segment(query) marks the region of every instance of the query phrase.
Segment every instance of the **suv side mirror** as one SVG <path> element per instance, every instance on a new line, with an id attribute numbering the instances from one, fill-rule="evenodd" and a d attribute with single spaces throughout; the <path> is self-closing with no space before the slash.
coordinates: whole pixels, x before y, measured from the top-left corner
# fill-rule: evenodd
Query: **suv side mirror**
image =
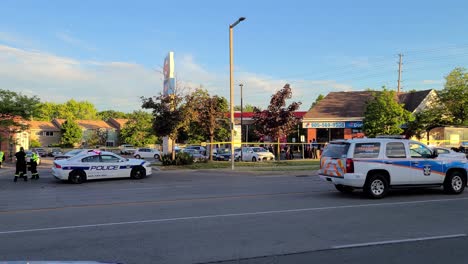
<path id="1" fill-rule="evenodd" d="M 431 158 L 435 158 L 434 159 L 438 157 L 439 154 L 438 153 L 437 149 L 434 149 L 432 153 Z"/>

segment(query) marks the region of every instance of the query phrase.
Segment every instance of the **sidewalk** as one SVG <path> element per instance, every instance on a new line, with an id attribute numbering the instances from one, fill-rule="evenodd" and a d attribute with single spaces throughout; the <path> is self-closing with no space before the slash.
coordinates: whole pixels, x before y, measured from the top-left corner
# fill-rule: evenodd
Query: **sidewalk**
<path id="1" fill-rule="evenodd" d="M 6 175 L 13 176 L 13 175 L 15 171 L 15 165 L 11 163 L 3 163 L 2 166 L 3 166 L 0 170 L 0 176 Z"/>

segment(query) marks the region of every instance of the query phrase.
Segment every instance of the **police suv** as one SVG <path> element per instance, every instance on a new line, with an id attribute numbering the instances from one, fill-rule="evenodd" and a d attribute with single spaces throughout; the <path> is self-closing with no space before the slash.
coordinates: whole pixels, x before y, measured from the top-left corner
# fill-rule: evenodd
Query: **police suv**
<path id="1" fill-rule="evenodd" d="M 136 179 L 140 179 L 152 174 L 151 164 L 149 162 L 136 159 L 127 159 L 110 152 L 93 150 L 89 150 L 67 159 L 59 160 L 55 160 L 52 169 L 52 173 L 56 179 L 67 180 L 73 183 L 79 184 L 85 182 L 86 180 L 112 178 L 121 178 L 130 177 Z"/>
<path id="2" fill-rule="evenodd" d="M 339 140 L 330 142 L 325 148 L 320 161 L 320 169 L 319 174 L 321 179 L 333 183 L 338 191 L 345 193 L 349 193 L 356 189 L 363 189 L 366 194 L 372 198 L 383 198 L 391 188 L 424 187 L 433 187 L 442 186 L 446 193 L 457 194 L 462 193 L 467 183 L 468 160 L 439 159 L 437 151 L 432 151 L 425 145 L 419 142 L 405 139 L 385 138 L 367 138 L 363 139 Z"/>

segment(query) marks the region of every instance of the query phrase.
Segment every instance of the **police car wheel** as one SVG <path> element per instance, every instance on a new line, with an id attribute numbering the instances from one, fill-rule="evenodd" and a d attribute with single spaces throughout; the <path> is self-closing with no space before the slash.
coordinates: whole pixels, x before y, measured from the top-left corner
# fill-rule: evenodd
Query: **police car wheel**
<path id="1" fill-rule="evenodd" d="M 388 182 L 385 177 L 379 174 L 375 174 L 371 176 L 370 176 L 364 186 L 364 190 L 365 194 L 369 196 L 370 198 L 377 199 L 383 198 L 387 193 L 389 188 L 389 186 Z"/>
<path id="2" fill-rule="evenodd" d="M 136 179 L 141 179 L 145 177 L 146 172 L 144 168 L 140 166 L 138 167 L 136 167 L 132 169 L 131 174 L 131 178 Z"/>
<path id="3" fill-rule="evenodd" d="M 455 171 L 447 175 L 447 176 L 445 180 L 443 188 L 444 188 L 444 192 L 450 194 L 459 194 L 463 192 L 466 185 L 466 178 L 464 174 L 460 171 Z"/>
<path id="4" fill-rule="evenodd" d="M 355 189 L 349 186 L 339 185 L 340 184 L 336 185 L 335 184 L 335 188 L 342 193 L 352 193 L 354 190 Z"/>
<path id="5" fill-rule="evenodd" d="M 155 154 L 154 157 L 155 160 L 160 160 L 160 156 L 157 154 Z"/>
<path id="6" fill-rule="evenodd" d="M 86 177 L 83 171 L 72 170 L 74 171 L 70 172 L 69 179 L 70 182 L 75 184 L 79 184 L 83 183 L 86 179 Z"/>

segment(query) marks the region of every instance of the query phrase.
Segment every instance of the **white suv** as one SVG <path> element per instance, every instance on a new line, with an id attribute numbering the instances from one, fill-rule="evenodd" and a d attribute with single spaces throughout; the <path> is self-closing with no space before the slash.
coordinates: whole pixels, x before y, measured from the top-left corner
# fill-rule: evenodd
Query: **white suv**
<path id="1" fill-rule="evenodd" d="M 455 194 L 462 193 L 467 183 L 468 160 L 437 159 L 437 151 L 432 151 L 425 145 L 416 141 L 401 139 L 377 138 L 342 140 L 330 142 L 325 148 L 321 158 L 319 175 L 323 180 L 333 183 L 339 192 L 348 193 L 356 189 L 363 189 L 366 194 L 372 198 L 381 198 L 385 196 L 390 188 L 427 187 L 443 186 L 444 192 Z"/>
<path id="2" fill-rule="evenodd" d="M 161 154 L 159 150 L 148 148 L 140 148 L 138 149 L 137 149 L 133 156 L 137 159 L 146 158 L 153 158 L 157 160 L 160 160 Z"/>

